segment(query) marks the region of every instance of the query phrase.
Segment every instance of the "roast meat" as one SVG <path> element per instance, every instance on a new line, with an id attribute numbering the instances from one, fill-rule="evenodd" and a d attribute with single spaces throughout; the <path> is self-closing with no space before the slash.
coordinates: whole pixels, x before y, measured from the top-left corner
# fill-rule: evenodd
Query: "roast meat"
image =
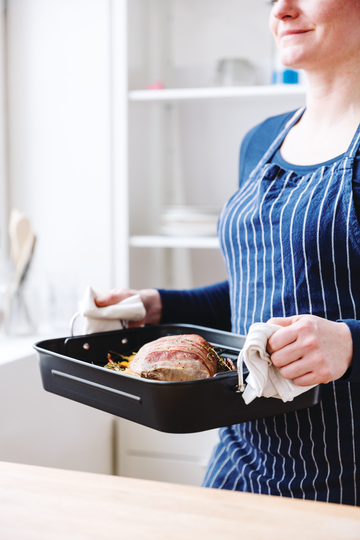
<path id="1" fill-rule="evenodd" d="M 198 335 L 186 334 L 187 335 L 170 336 L 164 337 L 148 343 L 144 345 L 130 362 L 128 374 L 130 371 L 144 378 L 166 381 L 185 381 L 213 377 L 218 370 L 218 356 L 212 347 L 205 339 Z"/>

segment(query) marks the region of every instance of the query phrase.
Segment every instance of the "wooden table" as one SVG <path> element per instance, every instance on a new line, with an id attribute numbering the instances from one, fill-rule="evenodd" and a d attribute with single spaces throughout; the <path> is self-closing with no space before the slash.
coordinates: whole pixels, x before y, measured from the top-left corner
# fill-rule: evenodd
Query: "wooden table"
<path id="1" fill-rule="evenodd" d="M 24 540 L 123 539 L 169 540 L 173 539 L 224 540 L 239 539 L 252 540 L 263 539 L 267 540 L 360 539 L 360 508 L 323 503 L 216 490 L 87 473 L 69 471 L 0 462 L 0 540 Z"/>

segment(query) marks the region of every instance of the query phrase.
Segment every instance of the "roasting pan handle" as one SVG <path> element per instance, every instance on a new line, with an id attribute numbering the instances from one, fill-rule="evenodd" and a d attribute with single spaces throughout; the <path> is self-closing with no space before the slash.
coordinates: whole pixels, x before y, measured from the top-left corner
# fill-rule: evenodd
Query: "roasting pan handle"
<path id="1" fill-rule="evenodd" d="M 78 377 L 52 369 L 51 373 L 53 376 L 72 381 L 82 385 L 115 395 L 134 402 L 141 404 L 141 397 L 131 394 L 115 389 Z"/>
<path id="2" fill-rule="evenodd" d="M 71 337 L 74 337 L 74 328 L 76 320 L 80 315 L 80 313 L 78 310 L 73 316 L 70 322 L 70 333 Z"/>
<path id="3" fill-rule="evenodd" d="M 238 385 L 236 391 L 238 393 L 243 393 L 246 387 L 246 386 L 244 382 L 243 363 L 243 349 L 242 349 L 239 354 L 237 362 L 238 380 Z"/>
<path id="4" fill-rule="evenodd" d="M 81 314 L 80 311 L 77 311 L 73 316 L 70 322 L 70 333 L 71 337 L 74 337 L 74 329 L 75 323 L 77 319 Z M 123 329 L 127 329 L 128 327 L 128 321 L 126 320 L 121 319 L 120 322 L 122 326 Z"/>

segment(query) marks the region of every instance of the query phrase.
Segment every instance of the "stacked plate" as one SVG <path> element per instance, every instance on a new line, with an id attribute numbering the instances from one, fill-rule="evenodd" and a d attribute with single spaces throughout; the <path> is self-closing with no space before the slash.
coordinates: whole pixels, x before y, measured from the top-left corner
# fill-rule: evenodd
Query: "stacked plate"
<path id="1" fill-rule="evenodd" d="M 217 222 L 221 209 L 217 208 L 189 206 L 179 206 L 175 205 L 165 207 L 160 218 L 160 232 L 165 235 L 172 236 L 216 236 L 217 230 Z"/>

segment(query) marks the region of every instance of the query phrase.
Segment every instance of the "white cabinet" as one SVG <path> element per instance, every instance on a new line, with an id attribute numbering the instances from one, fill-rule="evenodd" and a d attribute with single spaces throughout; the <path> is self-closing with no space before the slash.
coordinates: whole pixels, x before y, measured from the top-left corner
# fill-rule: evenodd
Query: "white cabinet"
<path id="1" fill-rule="evenodd" d="M 162 433 L 121 419 L 118 425 L 116 438 L 117 442 L 117 451 L 119 468 L 117 472 L 124 476 L 192 485 L 201 485 L 212 450 L 218 440 L 218 431 L 214 430 L 191 434 L 176 434 Z"/>
<path id="2" fill-rule="evenodd" d="M 4 461 L 106 474 L 113 474 L 113 451 L 114 419 L 106 413 L 44 391 L 41 380 L 40 372 L 35 352 L 30 339 L 23 344 L 15 340 L 7 342 L 0 340 L 0 461 Z M 19 353 L 14 352 L 18 349 Z"/>
<path id="3" fill-rule="evenodd" d="M 274 50 L 267 23 L 270 7 L 262 0 L 115 0 L 113 18 L 114 132 L 118 134 L 119 145 L 114 147 L 114 166 L 123 182 L 120 197 L 116 199 L 119 230 L 126 246 L 118 263 L 118 276 L 122 263 L 128 262 L 127 284 L 135 288 L 154 287 L 184 288 L 204 285 L 225 279 L 225 271 L 216 236 L 166 236 L 161 234 L 160 216 L 167 205 L 190 205 L 220 208 L 237 189 L 239 147 L 244 134 L 252 127 L 267 117 L 297 108 L 304 104 L 305 88 L 299 85 L 271 86 L 270 82 Z M 118 421 L 117 448 L 118 474 L 200 485 L 213 447 L 218 439 L 217 431 L 187 435 L 172 435 L 160 433 L 125 421 Z M 218 62 L 224 58 L 245 58 L 253 63 L 257 85 L 252 86 L 220 87 L 216 78 Z M 125 58 L 123 34 L 126 30 L 127 58 Z M 150 84 L 161 89 L 148 89 Z M 126 15 L 126 29 L 123 22 Z"/>

